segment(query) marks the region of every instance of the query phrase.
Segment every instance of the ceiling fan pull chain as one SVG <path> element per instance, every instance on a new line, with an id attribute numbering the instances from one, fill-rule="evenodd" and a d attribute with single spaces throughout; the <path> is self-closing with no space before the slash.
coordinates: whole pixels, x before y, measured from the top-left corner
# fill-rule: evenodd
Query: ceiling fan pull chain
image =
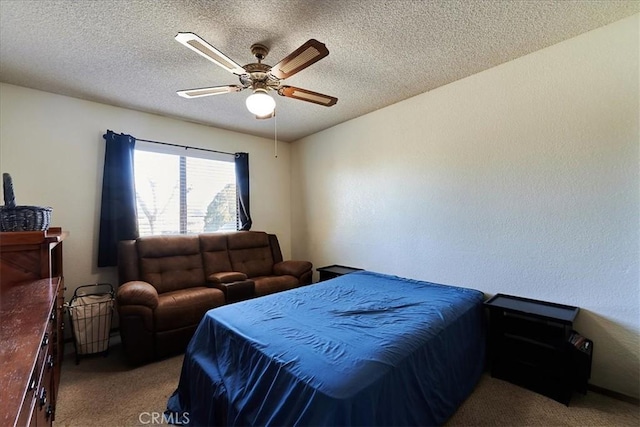
<path id="1" fill-rule="evenodd" d="M 274 112 L 274 152 L 275 158 L 278 158 L 278 149 L 277 130 L 277 116 L 275 113 L 275 109 Z"/>

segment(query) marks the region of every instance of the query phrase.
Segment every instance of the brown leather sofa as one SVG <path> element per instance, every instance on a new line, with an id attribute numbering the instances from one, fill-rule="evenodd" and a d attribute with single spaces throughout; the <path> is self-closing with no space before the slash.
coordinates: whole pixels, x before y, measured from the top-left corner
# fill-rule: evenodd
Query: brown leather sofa
<path id="1" fill-rule="evenodd" d="M 312 264 L 307 261 L 284 261 L 276 235 L 252 231 L 239 232 L 189 235 L 151 236 L 120 242 L 118 255 L 119 287 L 116 295 L 120 324 L 120 331 L 124 352 L 131 363 L 138 364 L 179 353 L 185 349 L 203 315 L 210 309 L 229 303 L 294 288 L 312 282 Z"/>

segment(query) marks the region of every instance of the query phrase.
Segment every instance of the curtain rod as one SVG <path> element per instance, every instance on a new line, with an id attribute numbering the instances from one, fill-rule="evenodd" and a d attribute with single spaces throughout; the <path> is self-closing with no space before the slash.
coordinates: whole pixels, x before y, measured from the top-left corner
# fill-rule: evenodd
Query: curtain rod
<path id="1" fill-rule="evenodd" d="M 163 145 L 178 147 L 186 149 L 198 150 L 217 153 L 230 155 L 234 155 L 235 157 L 235 153 L 231 153 L 222 151 L 208 149 L 196 147 L 187 146 L 178 144 L 163 142 L 136 138 L 135 137 L 136 141 L 140 141 L 158 144 Z"/>

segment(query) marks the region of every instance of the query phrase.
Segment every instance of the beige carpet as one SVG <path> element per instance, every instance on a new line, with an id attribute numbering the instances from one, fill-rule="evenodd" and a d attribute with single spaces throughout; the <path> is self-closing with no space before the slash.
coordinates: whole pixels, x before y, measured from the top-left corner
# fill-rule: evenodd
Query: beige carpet
<path id="1" fill-rule="evenodd" d="M 129 368 L 123 361 L 119 344 L 114 343 L 108 357 L 82 358 L 79 365 L 75 365 L 73 354 L 68 353 L 72 346 L 67 346 L 67 356 L 63 365 L 55 426 L 127 426 L 152 425 L 153 413 L 159 414 L 163 412 L 168 398 L 177 386 L 183 356 L 176 357 L 136 368 Z M 537 394 L 500 380 L 484 375 L 473 393 L 448 422 L 446 426 L 518 426 L 523 425 L 558 426 L 640 426 L 640 407 L 591 392 L 586 395 L 575 394 L 569 407 Z"/>

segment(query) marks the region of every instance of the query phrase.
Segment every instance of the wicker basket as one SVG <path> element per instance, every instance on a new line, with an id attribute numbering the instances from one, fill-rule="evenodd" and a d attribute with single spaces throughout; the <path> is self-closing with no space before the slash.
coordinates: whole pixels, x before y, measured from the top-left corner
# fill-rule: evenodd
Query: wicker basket
<path id="1" fill-rule="evenodd" d="M 11 175 L 7 173 L 3 173 L 3 189 L 5 205 L 0 207 L 0 231 L 4 232 L 27 231 L 45 231 L 49 228 L 52 209 L 50 207 L 30 206 L 16 206 Z"/>

